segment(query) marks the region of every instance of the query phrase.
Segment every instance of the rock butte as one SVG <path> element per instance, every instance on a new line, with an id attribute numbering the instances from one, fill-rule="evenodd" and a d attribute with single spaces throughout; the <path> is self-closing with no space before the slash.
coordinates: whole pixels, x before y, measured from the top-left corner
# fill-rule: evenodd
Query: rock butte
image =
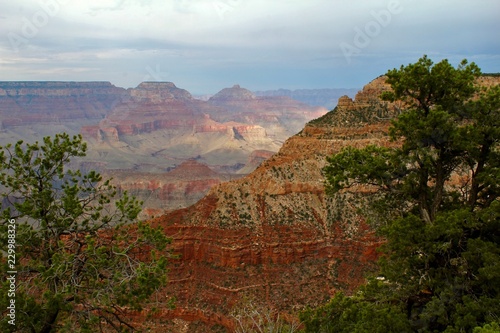
<path id="1" fill-rule="evenodd" d="M 39 82 L 35 81 L 13 82 L 0 82 L 0 129 L 18 126 L 44 123 L 49 124 L 63 121 L 94 120 L 102 119 L 115 105 L 117 101 L 126 94 L 126 89 L 118 88 L 107 82 Z"/>

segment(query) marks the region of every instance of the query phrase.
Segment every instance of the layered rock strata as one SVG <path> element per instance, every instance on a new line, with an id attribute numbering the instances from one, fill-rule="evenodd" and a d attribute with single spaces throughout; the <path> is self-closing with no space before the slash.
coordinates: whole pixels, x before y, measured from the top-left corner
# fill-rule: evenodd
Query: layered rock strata
<path id="1" fill-rule="evenodd" d="M 94 121 L 102 119 L 108 114 L 126 93 L 125 89 L 116 87 L 108 82 L 49 82 L 25 81 L 23 82 L 0 82 L 0 107 L 1 125 L 3 129 L 19 126 L 34 124 L 50 124 L 64 122 Z"/>
<path id="2" fill-rule="evenodd" d="M 177 317 L 192 332 L 216 331 L 222 324 L 229 333 L 235 328 L 230 316 L 234 308 L 242 306 L 242 299 L 293 315 L 305 306 L 316 306 L 324 302 L 337 291 L 349 292 L 364 281 L 365 274 L 371 270 L 377 257 L 377 248 L 383 241 L 376 236 L 347 194 L 340 193 L 331 198 L 325 195 L 321 170 L 328 156 L 347 146 L 362 148 L 369 144 L 390 147 L 399 146 L 387 137 L 391 119 L 401 112 L 402 105 L 380 101 L 380 93 L 390 89 L 383 76 L 369 83 L 352 99 L 343 96 L 335 110 L 307 124 L 301 132 L 287 140 L 279 152 L 261 164 L 254 172 L 243 178 L 216 186 L 201 200 L 193 206 L 167 214 L 150 223 L 161 226 L 174 240 L 175 252 L 181 256 L 173 265 L 168 288 L 163 291 L 178 298 L 177 311 L 200 315 L 191 317 Z M 487 86 L 500 84 L 500 77 L 483 77 L 478 81 Z M 176 318 L 176 312 L 165 311 L 161 314 L 167 318 Z M 360 191 L 371 190 L 359 187 Z"/>
<path id="3" fill-rule="evenodd" d="M 177 311 L 204 314 L 195 320 L 204 322 L 205 326 L 199 329 L 199 322 L 191 328 L 193 332 L 207 332 L 217 323 L 205 318 L 224 318 L 218 322 L 231 323 L 231 312 L 241 304 L 241 299 L 249 299 L 264 306 L 293 315 L 306 305 L 315 306 L 324 302 L 334 293 L 340 290 L 348 292 L 363 282 L 365 273 L 371 269 L 377 256 L 376 250 L 381 242 L 345 196 L 332 198 L 325 195 L 321 170 L 325 163 L 325 158 L 348 145 L 362 147 L 368 144 L 395 145 L 387 139 L 388 121 L 377 120 L 377 115 L 383 110 L 385 117 L 397 112 L 393 106 L 376 99 L 386 86 L 382 77 L 367 85 L 345 110 L 342 106 L 309 124 L 298 134 L 288 139 L 278 153 L 262 163 L 256 170 L 246 177 L 216 186 L 201 200 L 193 206 L 167 214 L 151 222 L 162 227 L 166 233 L 174 238 L 174 248 L 181 258 L 172 264 L 169 287 L 164 292 L 177 296 Z M 176 317 L 176 313 L 165 311 L 164 316 L 172 318 Z M 231 324 L 222 324 L 231 332 Z M 184 319 L 187 326 L 193 323 Z"/>
<path id="4" fill-rule="evenodd" d="M 105 179 L 112 179 L 111 183 L 116 186 L 119 192 L 127 191 L 130 194 L 141 199 L 144 203 L 143 217 L 159 216 L 169 211 L 192 205 L 202 198 L 212 187 L 226 181 L 237 178 L 233 175 L 217 173 L 205 165 L 200 163 L 195 160 L 187 160 L 170 171 L 163 173 L 150 173 L 136 172 L 132 173 L 126 170 L 121 170 L 105 171 L 103 175 Z"/>

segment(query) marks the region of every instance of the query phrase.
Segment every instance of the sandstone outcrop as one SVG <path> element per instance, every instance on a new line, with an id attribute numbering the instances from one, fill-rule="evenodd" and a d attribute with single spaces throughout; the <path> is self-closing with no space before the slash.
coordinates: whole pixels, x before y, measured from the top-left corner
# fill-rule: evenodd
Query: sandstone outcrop
<path id="1" fill-rule="evenodd" d="M 141 217 L 148 218 L 154 216 L 158 216 L 167 212 L 194 204 L 199 200 L 214 186 L 237 177 L 215 172 L 205 165 L 200 163 L 195 160 L 187 160 L 182 163 L 168 172 L 160 173 L 131 172 L 127 170 L 122 170 L 104 171 L 103 176 L 107 179 L 112 178 L 111 183 L 117 187 L 118 191 L 126 191 L 144 201 L 144 210 Z"/>
<path id="2" fill-rule="evenodd" d="M 354 100 L 343 98 L 335 110 L 311 122 L 298 134 L 288 139 L 278 153 L 266 160 L 253 172 L 246 177 L 217 185 L 201 200 L 191 207 L 169 213 L 152 221 L 152 224 L 161 226 L 174 240 L 174 248 L 181 258 L 174 262 L 170 275 L 170 283 L 164 292 L 177 297 L 177 311 L 200 315 L 191 317 L 177 317 L 175 312 L 163 312 L 164 317 L 181 319 L 190 332 L 209 332 L 214 324 L 225 326 L 228 331 L 232 331 L 231 312 L 244 298 L 292 315 L 307 305 L 314 306 L 324 302 L 334 293 L 341 290 L 347 293 L 364 281 L 364 275 L 372 268 L 377 256 L 376 248 L 383 242 L 374 233 L 346 194 L 339 194 L 332 198 L 325 195 L 321 170 L 325 163 L 325 158 L 346 146 L 364 147 L 369 144 L 396 146 L 387 136 L 390 119 L 398 115 L 401 106 L 379 100 L 380 93 L 389 89 L 384 77 L 379 77 L 368 84 L 357 94 Z M 200 329 L 200 321 L 206 324 Z"/>

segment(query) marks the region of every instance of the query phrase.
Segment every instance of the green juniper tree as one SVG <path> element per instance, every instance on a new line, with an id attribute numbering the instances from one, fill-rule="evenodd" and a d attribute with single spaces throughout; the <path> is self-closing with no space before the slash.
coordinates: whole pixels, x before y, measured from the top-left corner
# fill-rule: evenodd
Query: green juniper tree
<path id="1" fill-rule="evenodd" d="M 389 71 L 386 75 L 392 90 L 382 96 L 385 100 L 402 102 L 406 107 L 392 123 L 389 134 L 392 140 L 402 142 L 399 148 L 369 146 L 363 149 L 345 148 L 338 154 L 328 158 L 328 163 L 324 170 L 327 192 L 331 194 L 346 191 L 364 198 L 377 231 L 387 240 L 381 250 L 380 271 L 352 296 L 337 295 L 327 304 L 317 309 L 307 311 L 302 316 L 307 332 L 472 332 L 476 327 L 491 323 L 493 328 L 500 319 L 500 113 L 500 85 L 482 89 L 476 85 L 481 70 L 473 63 L 469 64 L 464 59 L 456 69 L 445 60 L 435 64 L 425 56 L 416 63 Z M 371 193 L 355 191 L 359 185 L 372 189 Z"/>
<path id="2" fill-rule="evenodd" d="M 0 148 L 0 187 L 2 200 L 0 228 L 0 273 L 1 279 L 0 308 L 3 315 L 0 319 L 0 331 L 5 332 L 62 332 L 133 331 L 138 329 L 127 320 L 127 311 L 140 310 L 154 292 L 165 283 L 169 239 L 159 230 L 142 223 L 132 224 L 140 211 L 140 202 L 124 193 L 119 198 L 116 189 L 96 172 L 83 173 L 67 168 L 71 158 L 85 155 L 86 145 L 80 136 L 71 137 L 66 134 L 59 134 L 54 137 L 45 137 L 42 143 L 27 144 L 20 142 Z M 5 311 L 12 298 L 8 296 L 9 282 L 6 278 L 7 272 L 16 270 L 15 311 L 15 326 Z M 15 266 L 7 260 L 9 232 L 13 224 L 15 229 Z"/>

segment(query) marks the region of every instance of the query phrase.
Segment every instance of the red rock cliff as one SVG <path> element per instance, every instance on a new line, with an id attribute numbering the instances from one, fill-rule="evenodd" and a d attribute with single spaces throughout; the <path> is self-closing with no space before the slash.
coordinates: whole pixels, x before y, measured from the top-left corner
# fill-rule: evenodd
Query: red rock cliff
<path id="1" fill-rule="evenodd" d="M 324 193 L 321 169 L 325 164 L 325 157 L 347 145 L 362 146 L 369 144 L 391 145 L 386 136 L 388 122 L 375 121 L 372 112 L 392 112 L 391 106 L 372 100 L 368 106 L 364 98 L 360 102 L 353 101 L 359 112 L 349 116 L 349 127 L 345 126 L 344 117 L 353 111 L 340 107 L 308 125 L 303 131 L 287 140 L 279 152 L 264 162 L 251 174 L 243 178 L 215 186 L 205 197 L 193 206 L 170 213 L 151 222 L 163 227 L 166 233 L 174 238 L 175 252 L 182 256 L 174 263 L 170 276 L 170 284 L 165 291 L 176 296 L 178 309 L 203 315 L 194 319 L 205 322 L 205 327 L 192 326 L 190 331 L 209 332 L 212 325 L 222 322 L 231 331 L 231 311 L 246 296 L 266 306 L 293 314 L 307 305 L 317 306 L 338 290 L 350 291 L 364 281 L 364 274 L 372 267 L 380 241 L 366 224 L 364 218 L 350 207 L 348 200 L 328 197 Z M 376 79 L 357 95 L 376 97 L 384 86 Z M 176 313 L 166 311 L 164 316 L 176 317 Z M 206 318 L 224 318 L 217 322 Z"/>
<path id="2" fill-rule="evenodd" d="M 202 198 L 212 187 L 229 180 L 238 177 L 218 173 L 212 170 L 205 165 L 193 160 L 189 160 L 182 163 L 171 171 L 159 174 L 157 173 L 147 173 L 131 172 L 127 170 L 104 171 L 103 175 L 105 179 L 112 179 L 112 184 L 116 186 L 119 191 L 126 191 L 144 201 L 144 210 L 142 216 L 147 217 L 158 216 L 172 210 L 192 205 Z"/>
<path id="3" fill-rule="evenodd" d="M 298 134 L 287 140 L 279 152 L 261 164 L 256 170 L 246 177 L 216 186 L 201 200 L 193 206 L 166 215 L 151 222 L 163 227 L 166 233 L 174 238 L 175 251 L 182 255 L 172 268 L 170 284 L 165 291 L 178 297 L 178 309 L 203 315 L 186 320 L 197 320 L 206 323 L 205 327 L 193 326 L 191 332 L 209 332 L 212 325 L 224 323 L 228 331 L 232 330 L 231 311 L 245 297 L 268 307 L 293 314 L 307 305 L 313 307 L 324 302 L 334 293 L 341 290 L 347 293 L 364 281 L 364 274 L 372 268 L 377 257 L 376 249 L 382 243 L 343 193 L 332 198 L 325 195 L 321 170 L 325 163 L 325 158 L 346 146 L 364 147 L 369 144 L 395 147 L 398 143 L 388 139 L 389 119 L 399 114 L 401 106 L 381 101 L 378 96 L 389 88 L 382 76 L 367 84 L 352 101 L 344 98 L 335 110 L 311 122 Z M 485 85 L 500 84 L 500 78 L 488 79 Z M 165 316 L 176 317 L 175 313 L 164 312 Z"/>

